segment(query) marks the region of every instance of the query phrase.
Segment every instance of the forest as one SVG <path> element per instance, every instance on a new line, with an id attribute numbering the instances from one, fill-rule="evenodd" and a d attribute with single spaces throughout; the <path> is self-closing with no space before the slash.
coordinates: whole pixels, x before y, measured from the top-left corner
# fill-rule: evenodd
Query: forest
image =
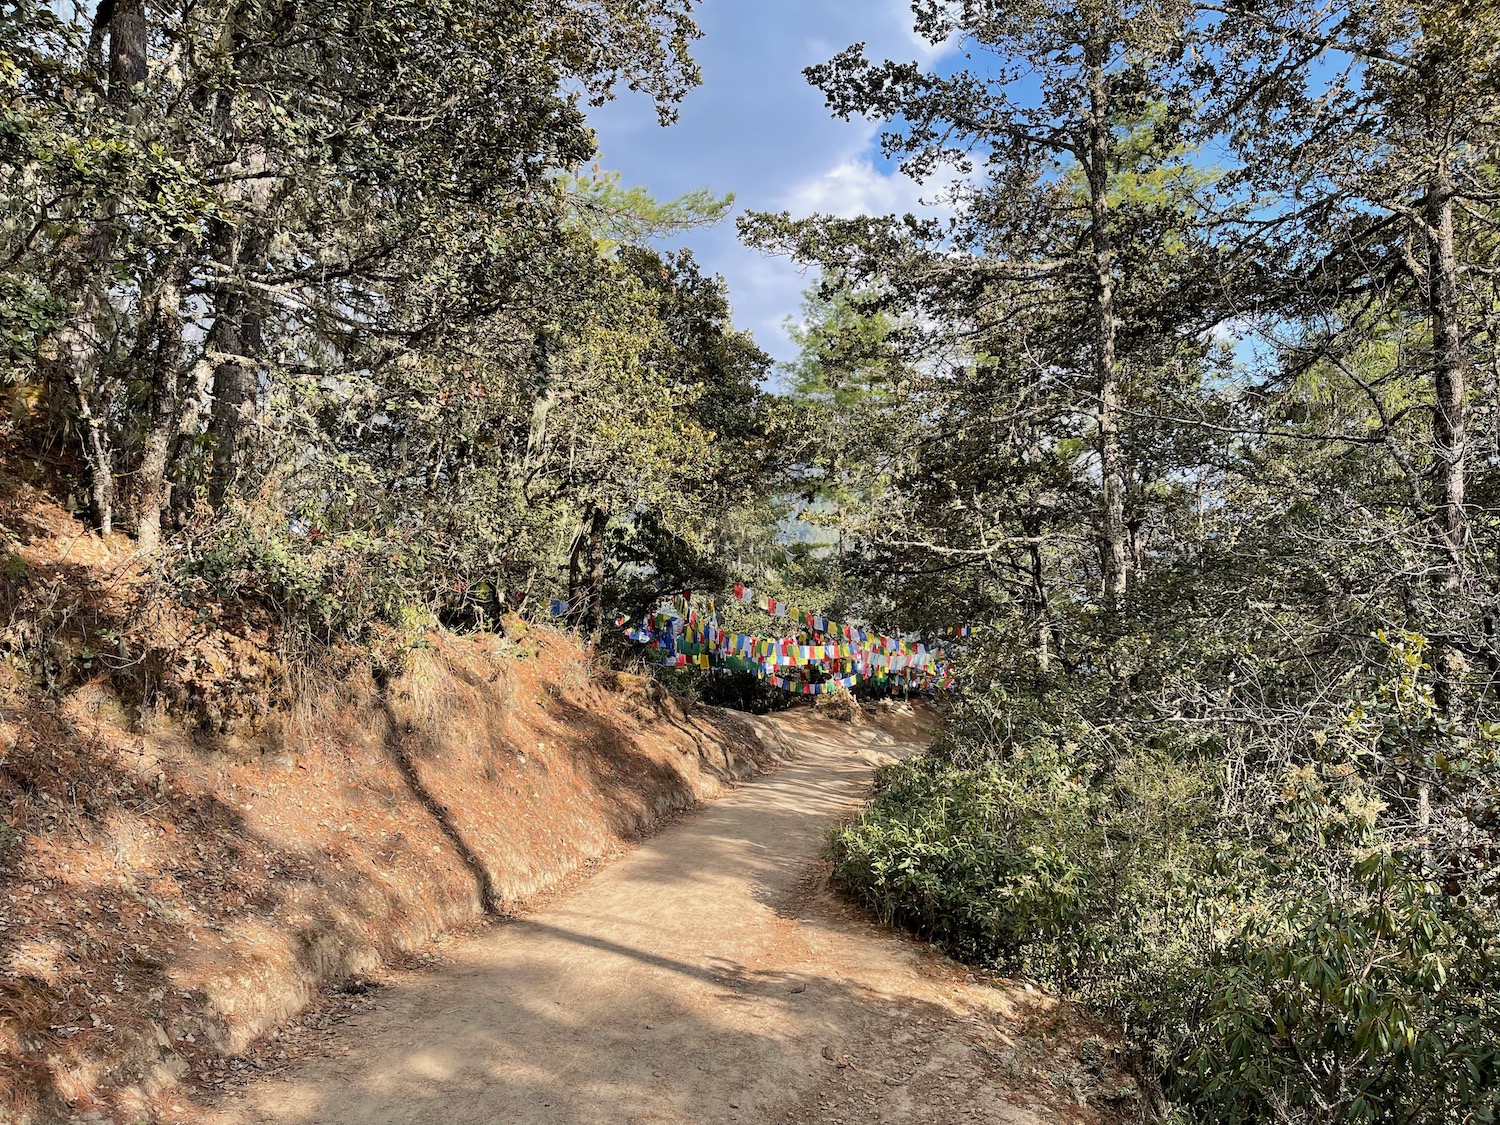
<path id="1" fill-rule="evenodd" d="M 804 72 L 834 118 L 878 122 L 882 155 L 945 202 L 941 215 L 746 212 L 708 189 L 662 200 L 601 165 L 589 111 L 624 92 L 649 99 L 667 129 L 700 82 L 694 0 L 102 0 L 88 7 L 20 0 L 0 6 L 0 478 L 45 492 L 110 541 L 127 540 L 163 592 L 259 621 L 291 665 L 357 649 L 389 676 L 433 628 L 469 634 L 557 611 L 606 658 L 708 701 L 775 709 L 791 698 L 749 672 L 663 668 L 622 631 L 684 591 L 717 599 L 733 629 L 773 629 L 733 599 L 736 583 L 880 634 L 927 639 L 955 629 L 942 735 L 929 753 L 883 769 L 868 807 L 830 837 L 835 881 L 848 894 L 963 960 L 1044 983 L 1124 1026 L 1164 1122 L 1494 1122 L 1500 1106 L 1500 6 L 1419 0 L 911 0 L 909 24 L 946 54 L 934 66 L 847 46 Z M 809 270 L 793 361 L 778 364 L 733 317 L 734 293 L 683 247 L 688 232 L 732 222 L 746 245 Z M 21 558 L 0 538 L 5 597 L 0 649 L 16 667 L 67 607 L 40 608 Z"/>

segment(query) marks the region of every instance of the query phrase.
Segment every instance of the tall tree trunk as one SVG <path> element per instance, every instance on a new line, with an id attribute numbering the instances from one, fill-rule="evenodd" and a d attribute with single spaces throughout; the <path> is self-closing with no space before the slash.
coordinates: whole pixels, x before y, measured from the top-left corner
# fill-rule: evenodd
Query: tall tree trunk
<path id="1" fill-rule="evenodd" d="M 1456 609 L 1464 577 L 1469 530 L 1465 506 L 1467 445 L 1466 367 L 1454 226 L 1454 194 L 1449 139 L 1455 111 L 1439 76 L 1443 69 L 1430 57 L 1422 59 L 1428 135 L 1434 148 L 1423 208 L 1427 231 L 1427 296 L 1434 398 L 1433 449 L 1434 564 L 1437 577 L 1433 615 L 1437 636 L 1435 700 L 1448 720 L 1462 721 L 1469 706 L 1462 686 L 1467 662 L 1446 617 Z M 1423 856 L 1432 864 L 1429 835 L 1433 800 L 1431 776 L 1425 762 L 1419 767 L 1416 797 L 1416 817 Z"/>
<path id="2" fill-rule="evenodd" d="M 166 476 L 167 463 L 180 425 L 180 370 L 183 347 L 181 305 L 182 264 L 175 260 L 170 263 L 153 309 L 151 327 L 155 337 L 151 360 L 152 395 L 149 420 L 137 475 L 137 548 L 144 552 L 155 551 L 160 541 L 162 515 L 170 498 L 170 485 Z"/>
<path id="3" fill-rule="evenodd" d="M 144 82 L 148 76 L 147 53 L 147 21 L 143 0 L 114 0 L 114 3 L 102 2 L 96 10 L 96 27 L 101 16 L 106 16 L 110 43 L 109 52 L 109 94 L 112 101 L 119 105 L 129 104 L 134 87 Z"/>
<path id="4" fill-rule="evenodd" d="M 567 619 L 575 625 L 582 621 L 585 597 L 584 572 L 585 557 L 589 546 L 589 524 L 586 520 L 579 523 L 569 551 L 568 611 Z"/>
<path id="5" fill-rule="evenodd" d="M 245 436 L 253 424 L 259 389 L 259 374 L 256 359 L 261 349 L 262 325 L 260 314 L 248 297 L 241 292 L 229 292 L 222 297 L 223 307 L 214 324 L 214 350 L 219 354 L 214 366 L 213 400 L 209 427 L 212 449 L 212 464 L 208 499 L 215 510 L 222 507 L 241 474 Z"/>
<path id="6" fill-rule="evenodd" d="M 1466 508 L 1466 475 L 1468 455 L 1466 361 L 1455 232 L 1452 138 L 1457 113 L 1443 77 L 1445 67 L 1431 53 L 1421 59 L 1419 69 L 1423 77 L 1427 135 L 1432 148 L 1423 209 L 1427 230 L 1427 297 L 1434 399 L 1432 500 L 1435 511 L 1434 550 L 1437 577 L 1434 616 L 1437 626 L 1437 702 L 1450 719 L 1460 719 L 1468 707 L 1462 693 L 1466 660 L 1449 624 L 1441 619 L 1456 606 L 1464 581 L 1470 537 Z"/>
<path id="7" fill-rule="evenodd" d="M 1051 624 L 1041 547 L 1034 542 L 1027 548 L 1027 560 L 1031 583 L 1029 594 L 1036 632 L 1036 657 L 1038 670 L 1044 674 L 1050 672 L 1052 659 L 1051 648 Z"/>
<path id="8" fill-rule="evenodd" d="M 77 264 L 66 273 L 73 308 L 58 338 L 57 372 L 77 410 L 88 482 L 90 519 L 99 533 L 108 535 L 113 529 L 115 493 L 108 422 L 93 407 L 102 365 L 101 325 L 113 220 L 110 213 L 86 226 L 69 251 Z M 101 0 L 95 12 L 89 47 L 91 60 L 100 60 L 104 40 L 108 39 L 107 77 L 109 101 L 121 112 L 130 106 L 133 88 L 147 79 L 147 28 L 143 0 Z"/>
<path id="9" fill-rule="evenodd" d="M 1120 607 L 1129 579 L 1129 560 L 1125 511 L 1125 468 L 1120 436 L 1120 382 L 1116 348 L 1115 282 L 1112 238 L 1109 228 L 1109 165 L 1112 139 L 1106 67 L 1108 44 L 1097 30 L 1091 34 L 1084 49 L 1089 77 L 1089 106 L 1087 176 L 1091 217 L 1090 240 L 1094 273 L 1095 373 L 1098 395 L 1096 439 L 1101 472 L 1100 551 L 1104 601 L 1111 611 Z"/>
<path id="10" fill-rule="evenodd" d="M 88 484 L 90 522 L 101 534 L 108 535 L 113 529 L 114 487 L 111 445 L 106 421 L 93 410 L 93 388 L 98 381 L 101 352 L 100 330 L 101 296 L 92 271 L 108 247 L 108 229 L 103 223 L 94 223 L 68 252 L 77 255 L 79 266 L 69 287 L 75 292 L 73 310 L 58 336 L 58 354 L 55 366 L 59 379 L 67 386 L 77 417 Z"/>
<path id="11" fill-rule="evenodd" d="M 1432 341 L 1435 406 L 1434 420 L 1435 496 L 1444 589 L 1455 590 L 1460 586 L 1469 531 L 1465 507 L 1467 443 L 1466 393 L 1466 359 L 1462 337 L 1457 257 L 1454 242 L 1453 183 L 1445 161 L 1435 170 L 1429 182 L 1425 210 L 1429 229 L 1428 298 Z"/>
<path id="12" fill-rule="evenodd" d="M 1425 210 L 1428 227 L 1428 299 L 1435 401 L 1434 420 L 1434 495 L 1438 584 L 1435 616 L 1439 619 L 1453 609 L 1462 585 L 1469 530 L 1465 508 L 1467 439 L 1465 358 L 1462 336 L 1457 262 L 1454 243 L 1452 176 L 1445 160 L 1441 161 L 1429 180 Z M 1435 700 L 1447 718 L 1460 721 L 1467 709 L 1462 683 L 1468 664 L 1446 621 L 1438 629 Z M 1417 786 L 1416 815 L 1425 855 L 1431 816 L 1431 784 L 1424 767 Z"/>
<path id="13" fill-rule="evenodd" d="M 209 428 L 212 459 L 208 488 L 210 504 L 219 510 L 242 476 L 246 436 L 254 425 L 257 413 L 263 325 L 261 302 L 247 286 L 224 284 L 216 297 L 213 397 Z M 270 245 L 265 230 L 255 227 L 270 203 L 269 156 L 263 144 L 244 138 L 240 122 L 235 119 L 232 99 L 224 99 L 218 114 L 222 134 L 233 139 L 239 156 L 230 170 L 243 178 L 233 190 L 250 213 L 236 223 L 220 222 L 212 234 L 217 259 L 242 277 L 264 269 Z M 231 29 L 237 29 L 245 16 L 246 5 L 237 5 L 227 18 Z M 255 91 L 250 102 L 263 114 L 270 108 L 263 91 Z M 237 47 L 242 42 L 237 30 L 232 33 Z"/>
<path id="14" fill-rule="evenodd" d="M 169 496 L 165 470 L 178 422 L 178 382 L 182 339 L 179 256 L 174 252 L 165 266 L 147 330 L 154 334 L 150 363 L 152 391 L 150 415 L 136 481 L 137 540 L 139 549 L 152 552 L 159 543 L 162 511 Z M 133 103 L 136 89 L 147 81 L 149 71 L 147 51 L 148 29 L 144 0 L 113 0 L 109 20 L 109 97 L 124 111 Z"/>
<path id="15" fill-rule="evenodd" d="M 591 636 L 596 640 L 602 637 L 604 590 L 604 541 L 608 523 L 608 513 L 601 507 L 595 507 L 590 518 L 589 537 L 589 560 L 588 619 Z"/>

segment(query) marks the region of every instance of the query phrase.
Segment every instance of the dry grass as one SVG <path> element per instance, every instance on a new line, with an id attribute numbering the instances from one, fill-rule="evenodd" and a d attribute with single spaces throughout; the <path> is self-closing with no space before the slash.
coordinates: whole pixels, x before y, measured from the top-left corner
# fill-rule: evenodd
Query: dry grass
<path id="1" fill-rule="evenodd" d="M 103 684 L 70 694 L 56 713 L 11 712 L 3 787 L 8 813 L 0 856 L 10 900 L 0 908 L 0 1057 L 9 1073 L 1 1104 L 23 1122 L 94 1107 L 118 1116 L 171 1105 L 177 1079 L 211 1072 L 218 1057 L 237 1054 L 301 1009 L 328 983 L 361 974 L 491 910 L 511 909 L 638 834 L 663 814 L 711 793 L 732 776 L 756 769 L 768 756 L 743 725 L 660 717 L 637 696 L 560 682 L 583 658 L 570 640 L 548 635 L 531 659 L 506 658 L 496 638 L 438 637 L 383 694 L 368 676 L 318 682 L 255 738 L 222 739 L 211 745 L 170 724 L 135 733 Z"/>
<path id="2" fill-rule="evenodd" d="M 827 718 L 853 725 L 861 725 L 864 719 L 861 705 L 847 688 L 840 686 L 834 692 L 818 697 L 815 701 L 815 708 L 819 714 Z"/>

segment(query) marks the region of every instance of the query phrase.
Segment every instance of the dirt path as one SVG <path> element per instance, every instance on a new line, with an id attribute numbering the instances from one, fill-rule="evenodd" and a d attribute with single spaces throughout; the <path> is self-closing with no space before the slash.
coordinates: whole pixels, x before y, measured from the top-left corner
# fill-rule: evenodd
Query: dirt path
<path id="1" fill-rule="evenodd" d="M 1021 1123 L 1098 1120 L 1073 1095 L 1115 1081 L 1109 1067 L 1079 1061 L 1077 1038 L 1057 1032 L 1056 1012 L 1032 993 L 980 983 L 919 945 L 852 915 L 826 892 L 817 859 L 826 827 L 854 808 L 881 756 L 895 749 L 889 735 L 803 719 L 784 720 L 800 758 L 672 826 L 537 914 L 466 938 L 441 971 L 403 975 L 334 1039 L 335 1056 L 308 1060 L 283 1081 L 265 1080 L 243 1091 L 215 1117 L 225 1125 L 395 1125 L 622 1125 L 626 1123 L 803 1122 Z"/>

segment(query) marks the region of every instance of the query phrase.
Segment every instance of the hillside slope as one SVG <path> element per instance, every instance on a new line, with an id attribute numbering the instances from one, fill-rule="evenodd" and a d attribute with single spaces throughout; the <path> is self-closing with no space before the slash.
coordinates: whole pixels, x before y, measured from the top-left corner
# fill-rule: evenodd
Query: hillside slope
<path id="1" fill-rule="evenodd" d="M 513 629 L 512 637 L 428 634 L 399 676 L 386 682 L 356 662 L 291 691 L 266 634 L 247 624 L 219 629 L 161 598 L 161 588 L 122 547 L 84 534 L 59 510 L 13 502 L 0 512 L 6 547 L 4 668 L 0 688 L 0 978 L 0 1115 L 22 1120 L 153 1120 L 182 1086 L 207 1081 L 233 1056 L 307 1005 L 320 989 L 345 983 L 449 929 L 514 907 L 645 832 L 656 820 L 768 765 L 775 757 L 767 724 L 707 709 L 685 710 L 641 680 L 597 673 L 573 638 L 546 630 Z"/>

